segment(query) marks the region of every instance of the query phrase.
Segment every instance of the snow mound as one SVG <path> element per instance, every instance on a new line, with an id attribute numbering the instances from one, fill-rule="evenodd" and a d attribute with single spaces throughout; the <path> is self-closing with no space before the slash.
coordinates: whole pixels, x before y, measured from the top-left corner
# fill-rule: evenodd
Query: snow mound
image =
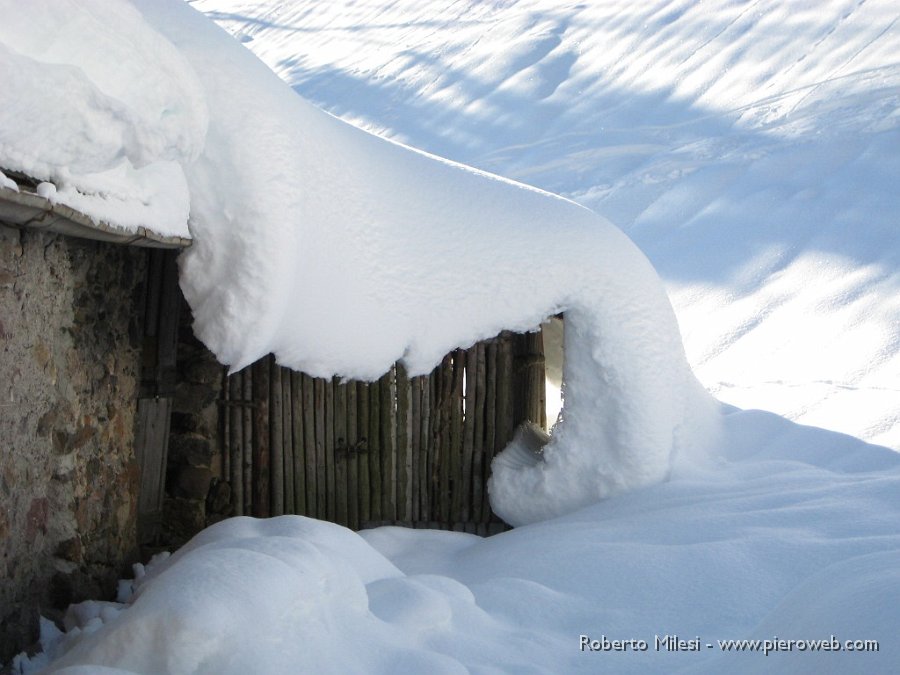
<path id="1" fill-rule="evenodd" d="M 455 532 L 384 528 L 355 533 L 336 525 L 289 515 L 266 521 L 240 517 L 211 526 L 174 555 L 139 569 L 133 596 L 124 604 L 90 602 L 70 608 L 65 635 L 45 622 L 46 653 L 39 658 L 54 673 L 291 673 L 302 672 L 571 673 L 820 672 L 891 673 L 900 657 L 900 603 L 898 599 L 900 454 L 846 436 L 797 425 L 767 413 L 731 410 L 725 417 L 725 459 L 678 468 L 672 480 L 592 505 L 560 517 L 487 538 Z M 582 634 L 592 640 L 644 641 L 646 650 L 596 651 L 581 648 Z M 664 647 L 666 636 L 698 641 L 699 651 Z M 765 641 L 802 641 L 804 647 L 763 652 Z M 844 645 L 876 641 L 879 651 L 848 651 Z M 761 641 L 741 651 L 719 644 L 733 640 Z M 807 641 L 828 644 L 827 650 L 809 648 Z"/>
<path id="2" fill-rule="evenodd" d="M 134 7 L 120 0 L 83 2 L 38 0 L 23 8 L 20 3 L 4 0 L 0 5 L 4 19 L 0 28 L 0 98 L 0 166 L 56 185 L 52 199 L 129 231 L 143 225 L 162 235 L 188 236 L 189 199 L 183 166 L 196 158 L 205 143 L 206 109 L 196 75 L 174 47 L 148 25 Z"/>
<path id="3" fill-rule="evenodd" d="M 376 379 L 400 359 L 413 375 L 430 371 L 447 352 L 508 330 L 527 331 L 564 309 L 567 319 L 564 413 L 540 465 L 516 470 L 498 463 L 491 486 L 492 505 L 510 523 L 519 524 L 559 514 L 623 490 L 663 479 L 678 448 L 707 446 L 715 430 L 718 410 L 694 379 L 686 362 L 674 314 L 652 266 L 626 236 L 603 218 L 567 200 L 375 137 L 320 111 L 297 96 L 267 68 L 220 29 L 185 5 L 148 3 L 143 7 L 147 20 L 175 44 L 196 72 L 205 72 L 202 84 L 210 115 L 207 143 L 189 172 L 193 245 L 181 258 L 182 287 L 194 313 L 196 333 L 222 361 L 236 370 L 273 351 L 279 363 L 315 375 Z"/>

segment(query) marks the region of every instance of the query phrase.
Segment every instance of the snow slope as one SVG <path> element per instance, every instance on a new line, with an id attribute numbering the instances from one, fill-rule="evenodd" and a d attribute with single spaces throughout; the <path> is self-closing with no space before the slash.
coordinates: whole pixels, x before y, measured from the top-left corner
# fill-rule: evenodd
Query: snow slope
<path id="1" fill-rule="evenodd" d="M 560 3 L 549 0 L 512 0 L 505 2 L 252 2 L 248 0 L 196 0 L 192 4 L 222 24 L 305 97 L 344 118 L 417 147 L 569 196 L 610 218 L 636 241 L 663 277 L 683 330 L 689 360 L 705 386 L 730 404 L 772 410 L 793 419 L 900 448 L 900 274 L 900 235 L 896 178 L 900 170 L 900 21 L 900 12 L 891 0 L 829 0 L 815 3 L 666 0 L 636 3 L 603 1 Z"/>

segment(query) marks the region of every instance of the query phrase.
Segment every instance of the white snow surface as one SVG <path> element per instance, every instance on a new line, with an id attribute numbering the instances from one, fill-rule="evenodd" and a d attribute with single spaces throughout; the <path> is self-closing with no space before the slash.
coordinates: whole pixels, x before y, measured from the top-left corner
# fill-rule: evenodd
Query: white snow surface
<path id="1" fill-rule="evenodd" d="M 645 2 L 522 0 L 441 3 L 419 0 L 313 2 L 198 0 L 192 3 L 228 29 L 307 99 L 368 129 L 444 156 L 565 195 L 610 218 L 642 248 L 663 278 L 680 323 L 689 360 L 705 388 L 735 406 L 772 410 L 799 422 L 825 427 L 900 449 L 900 273 L 897 177 L 900 173 L 900 11 L 893 0 L 736 2 L 732 0 L 653 0 Z"/>
<path id="2" fill-rule="evenodd" d="M 33 663 L 63 673 L 396 672 L 693 672 L 892 673 L 900 659 L 900 455 L 859 438 L 899 447 L 900 239 L 897 229 L 899 13 L 890 2 L 749 3 L 680 1 L 555 3 L 550 0 L 431 2 L 264 2 L 205 0 L 192 3 L 230 30 L 302 94 L 343 117 L 398 140 L 565 194 L 617 220 L 660 270 L 685 335 L 688 358 L 706 385 L 727 401 L 786 414 L 727 408 L 713 448 L 698 453 L 689 441 L 666 467 L 669 478 L 488 539 L 458 533 L 381 528 L 356 534 L 338 526 L 297 517 L 219 522 L 167 559 L 137 569 L 134 594 L 119 603 L 72 607 L 64 636 L 45 624 L 45 651 Z M 358 289 L 355 267 L 368 260 L 375 296 L 393 273 L 375 264 L 387 260 L 433 293 L 429 274 L 451 282 L 483 253 L 456 234 L 486 242 L 493 264 L 539 295 L 509 312 L 531 326 L 562 305 L 574 310 L 576 331 L 566 324 L 566 370 L 569 420 L 583 420 L 610 403 L 615 414 L 599 415 L 602 432 L 567 422 L 555 435 L 572 450 L 547 463 L 604 457 L 624 439 L 645 451 L 680 429 L 708 441 L 709 404 L 684 363 L 671 311 L 647 263 L 612 226 L 569 203 L 372 139 L 276 92 L 267 72 L 226 47 L 200 69 L 222 39 L 183 8 L 146 1 L 143 15 L 199 71 L 205 91 L 246 72 L 248 98 L 300 117 L 317 132 L 301 140 L 255 113 L 242 120 L 211 114 L 208 137 L 224 139 L 254 123 L 261 153 L 241 145 L 239 157 L 200 156 L 188 175 L 191 198 L 221 190 L 222 203 L 197 203 L 195 236 L 215 230 L 223 249 L 199 246 L 183 262 L 188 292 L 196 309 L 210 302 L 207 341 L 233 345 L 238 364 L 287 327 L 309 329 L 304 317 L 387 339 L 394 326 L 356 325 L 357 315 L 328 316 L 328 294 Z M 335 218 L 329 228 L 290 228 L 286 209 L 339 202 L 343 213 L 362 213 L 356 189 L 334 192 L 310 170 L 303 201 L 287 190 L 270 191 L 250 209 L 235 196 L 244 188 L 261 191 L 273 166 L 293 181 L 297 147 L 313 144 L 330 179 L 390 197 L 354 230 L 342 275 L 332 254 L 350 225 Z M 466 214 L 465 198 L 489 209 L 497 230 L 463 223 L 403 233 L 403 252 L 376 244 L 400 245 L 400 230 L 382 221 L 432 201 L 436 226 L 449 209 L 436 192 Z M 768 653 L 723 651 L 719 639 L 783 640 L 879 640 L 878 653 L 822 650 L 803 642 Z M 284 264 L 294 250 L 305 252 L 338 290 L 318 285 L 323 307 L 302 293 L 277 294 L 281 281 L 308 273 Z M 314 369 L 352 352 L 352 336 L 342 336 L 328 353 L 284 353 Z M 274 221 L 275 258 L 266 234 L 227 226 L 268 213 L 270 206 L 285 217 Z M 647 652 L 581 651 L 581 638 L 645 642 Z M 490 328 L 497 300 L 481 315 L 475 301 L 464 336 L 443 325 L 461 343 Z M 427 237 L 439 237 L 448 260 L 423 273 L 416 264 Z M 546 283 L 519 274 L 537 255 L 508 234 L 514 231 L 540 248 Z M 394 350 L 425 367 L 433 336 L 424 328 L 422 341 Z M 512 471 L 496 490 L 531 489 L 536 473 Z M 699 652 L 655 648 L 666 635 L 699 642 Z M 546 514 L 578 506 L 552 504 L 553 494 L 569 488 L 544 478 Z M 550 232 L 528 218 L 533 210 L 566 217 Z M 533 521 L 521 492 L 508 490 L 515 513 Z M 246 345 L 228 341 L 232 314 L 246 335 Z M 483 288 L 449 289 L 487 302 Z M 206 142 L 208 152 L 230 152 L 227 144 Z M 591 375 L 614 363 L 605 383 Z M 261 175 L 260 154 L 276 158 Z M 233 286 L 200 283 L 232 276 Z M 647 384 L 657 378 L 663 388 L 656 398 Z M 507 276 L 488 276 L 505 293 Z M 248 169 L 224 176 L 222 165 Z M 564 232 L 576 246 L 552 241 Z"/>
<path id="3" fill-rule="evenodd" d="M 142 225 L 162 235 L 188 236 L 189 199 L 183 166 L 195 159 L 204 143 L 207 113 L 196 75 L 169 41 L 153 30 L 131 4 L 118 0 L 37 0 L 26 4 L 5 0 L 0 3 L 0 148 L 0 166 L 56 185 L 51 201 L 66 204 L 94 218 L 132 232 Z"/>
<path id="4" fill-rule="evenodd" d="M 65 636 L 46 626 L 46 652 L 34 661 L 55 657 L 46 672 L 173 673 L 458 673 L 691 672 L 892 673 L 900 656 L 900 531 L 900 454 L 833 432 L 797 425 L 770 413 L 732 409 L 726 417 L 727 452 L 716 461 L 676 473 L 672 480 L 589 506 L 570 514 L 485 539 L 462 533 L 382 527 L 357 534 L 336 525 L 292 515 L 265 520 L 234 518 L 210 527 L 169 558 L 139 569 L 133 595 L 122 604 L 90 602 L 70 607 Z M 734 639 L 837 641 L 841 651 L 823 651 L 807 645 L 774 651 L 725 651 L 718 642 Z M 581 635 L 593 640 L 645 641 L 646 651 L 582 651 Z M 656 649 L 667 636 L 699 641 L 700 651 Z M 879 652 L 846 651 L 843 645 L 858 640 L 878 640 Z M 22 657 L 18 668 L 29 673 L 31 665 Z"/>

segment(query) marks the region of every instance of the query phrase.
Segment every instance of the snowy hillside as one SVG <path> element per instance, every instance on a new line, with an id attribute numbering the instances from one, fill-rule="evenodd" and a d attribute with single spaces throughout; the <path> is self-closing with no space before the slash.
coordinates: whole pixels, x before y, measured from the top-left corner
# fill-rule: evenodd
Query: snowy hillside
<path id="1" fill-rule="evenodd" d="M 568 3 L 538 0 L 499 2 L 264 2 L 244 0 L 196 0 L 191 4 L 219 22 L 305 97 L 347 120 L 420 148 L 568 196 L 610 218 L 639 244 L 663 277 L 680 321 L 690 361 L 704 384 L 721 399 L 742 407 L 772 410 L 800 422 L 836 430 L 900 449 L 900 202 L 896 188 L 900 167 L 900 13 L 893 2 L 844 0 L 811 3 L 668 0 L 635 3 L 603 1 Z"/>

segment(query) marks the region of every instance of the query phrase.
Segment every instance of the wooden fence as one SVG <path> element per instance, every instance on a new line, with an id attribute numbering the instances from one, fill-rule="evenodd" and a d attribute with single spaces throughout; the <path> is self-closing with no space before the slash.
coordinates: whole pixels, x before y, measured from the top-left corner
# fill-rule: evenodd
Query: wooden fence
<path id="1" fill-rule="evenodd" d="M 492 458 L 507 444 L 521 420 L 529 419 L 546 427 L 542 334 L 506 334 L 447 355 L 429 376 L 408 377 L 400 364 L 375 383 L 315 378 L 277 366 L 270 356 L 225 379 L 222 399 L 223 475 L 231 484 L 235 515 L 273 516 L 288 513 L 307 515 L 358 529 L 383 524 L 451 529 L 490 535 L 507 527 L 490 510 L 486 486 Z"/>

